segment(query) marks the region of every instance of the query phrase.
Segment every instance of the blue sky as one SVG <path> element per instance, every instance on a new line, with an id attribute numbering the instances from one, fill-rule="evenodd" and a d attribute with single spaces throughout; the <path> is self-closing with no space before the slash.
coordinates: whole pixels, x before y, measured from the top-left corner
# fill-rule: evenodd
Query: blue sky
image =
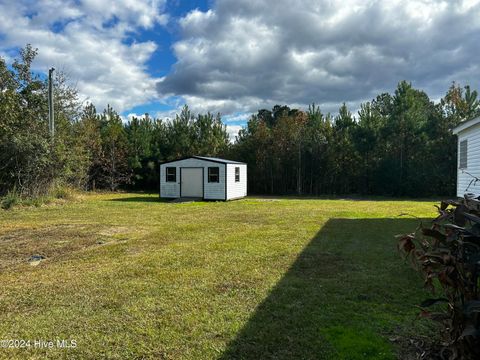
<path id="1" fill-rule="evenodd" d="M 148 72 L 154 76 L 164 76 L 168 74 L 172 65 L 177 61 L 171 49 L 172 45 L 179 37 L 177 26 L 172 22 L 169 26 L 164 26 L 157 24 L 151 29 L 134 34 L 130 40 L 143 42 L 144 41 L 154 41 L 159 45 L 157 50 L 146 63 L 148 68 Z M 193 10 L 208 11 L 208 1 L 182 1 L 178 0 L 166 3 L 165 11 L 171 16 L 176 19 L 183 17 Z"/>
<path id="2" fill-rule="evenodd" d="M 317 0 L 211 0 L 207 1 L 151 0 L 0 0 L 0 56 L 11 62 L 19 48 L 29 43 L 40 50 L 33 69 L 43 75 L 51 65 L 66 73 L 78 90 L 81 102 L 93 102 L 100 111 L 109 103 L 127 119 L 147 112 L 154 117 L 171 118 L 186 102 L 195 113 L 219 112 L 233 137 L 250 115 L 260 109 L 282 104 L 304 109 L 314 101 L 325 112 L 335 113 L 343 101 L 355 112 L 361 102 L 368 101 L 383 92 L 393 92 L 399 80 L 408 80 L 436 100 L 443 96 L 452 82 L 478 89 L 480 74 L 478 39 L 480 35 L 480 0 L 437 1 L 427 0 L 345 0 L 341 1 Z"/>
<path id="3" fill-rule="evenodd" d="M 171 27 L 167 27 L 157 24 L 153 29 L 146 31 L 142 31 L 138 34 L 133 34 L 129 41 L 155 41 L 158 45 L 157 51 L 153 53 L 151 57 L 146 63 L 148 73 L 156 77 L 166 76 L 170 71 L 176 60 L 171 48 L 172 44 L 179 38 L 177 25 L 173 23 Z M 131 114 L 145 114 L 143 113 L 155 114 L 159 112 L 164 112 L 175 111 L 179 103 L 184 103 L 181 98 L 174 98 L 166 103 L 163 101 L 155 101 L 137 105 L 123 112 L 124 116 Z M 174 18 L 178 19 L 186 15 L 193 10 L 208 11 L 208 1 L 182 1 L 178 0 L 176 1 L 167 2 L 165 11 Z"/>

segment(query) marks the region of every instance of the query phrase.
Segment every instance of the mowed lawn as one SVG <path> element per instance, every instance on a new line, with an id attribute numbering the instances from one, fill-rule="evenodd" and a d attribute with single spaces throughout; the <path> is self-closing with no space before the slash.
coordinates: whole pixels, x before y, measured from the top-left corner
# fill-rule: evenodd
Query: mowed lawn
<path id="1" fill-rule="evenodd" d="M 422 279 L 397 254 L 395 234 L 413 231 L 419 220 L 397 216 L 405 212 L 423 219 L 435 216 L 433 202 L 380 200 L 374 201 L 277 198 L 251 198 L 230 202 L 171 203 L 160 201 L 156 195 L 132 194 L 87 194 L 83 200 L 60 205 L 0 211 L 0 339 L 31 339 L 31 347 L 23 349 L 0 348 L 0 358 L 157 359 L 394 359 L 399 355 L 401 340 L 430 330 L 425 322 L 414 320 L 418 310 L 413 306 L 425 298 Z M 76 349 L 34 349 L 34 340 L 58 340 L 76 340 Z M 27 261 L 35 253 L 47 257 L 35 267 Z"/>

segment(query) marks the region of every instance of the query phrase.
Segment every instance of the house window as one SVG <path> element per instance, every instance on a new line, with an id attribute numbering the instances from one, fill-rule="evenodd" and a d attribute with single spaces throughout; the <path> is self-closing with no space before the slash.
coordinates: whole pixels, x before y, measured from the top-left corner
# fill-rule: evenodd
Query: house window
<path id="1" fill-rule="evenodd" d="M 235 167 L 235 182 L 240 182 L 240 167 Z"/>
<path id="2" fill-rule="evenodd" d="M 459 168 L 462 169 L 466 169 L 467 167 L 467 147 L 468 145 L 467 140 L 464 140 L 460 142 L 459 151 Z"/>
<path id="3" fill-rule="evenodd" d="M 176 182 L 176 167 L 166 167 L 166 182 Z"/>
<path id="4" fill-rule="evenodd" d="M 208 167 L 208 182 L 211 183 L 218 183 L 219 181 L 219 167 Z"/>

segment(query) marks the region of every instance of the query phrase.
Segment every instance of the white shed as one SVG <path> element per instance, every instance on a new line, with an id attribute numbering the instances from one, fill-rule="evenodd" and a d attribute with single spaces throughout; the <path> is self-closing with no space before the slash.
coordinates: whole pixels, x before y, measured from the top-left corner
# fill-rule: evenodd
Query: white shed
<path id="1" fill-rule="evenodd" d="M 453 129 L 453 133 L 458 136 L 457 167 L 457 188 L 456 192 L 458 197 L 463 197 L 465 193 L 471 193 L 476 195 L 480 195 L 480 182 L 475 181 L 475 177 L 480 178 L 480 117 L 479 117 L 463 122 Z"/>
<path id="2" fill-rule="evenodd" d="M 247 196 L 247 166 L 245 163 L 211 157 L 191 156 L 191 157 L 165 162 L 160 165 L 160 198 L 201 198 L 207 200 L 231 200 L 241 198 Z"/>

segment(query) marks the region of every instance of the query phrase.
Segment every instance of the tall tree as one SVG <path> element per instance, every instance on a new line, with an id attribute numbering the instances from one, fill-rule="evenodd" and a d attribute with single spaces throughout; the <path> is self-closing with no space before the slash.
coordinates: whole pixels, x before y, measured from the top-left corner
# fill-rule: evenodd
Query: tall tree
<path id="1" fill-rule="evenodd" d="M 357 188 L 356 186 L 358 175 L 357 171 L 359 166 L 358 161 L 358 154 L 354 145 L 354 136 L 356 131 L 357 125 L 351 113 L 348 109 L 345 103 L 340 107 L 338 116 L 335 116 L 333 144 L 331 145 L 335 147 L 336 158 L 334 174 L 336 186 L 335 187 L 335 192 L 343 194 L 351 192 L 356 192 Z"/>
<path id="2" fill-rule="evenodd" d="M 0 94 L 0 195 L 13 188 L 22 194 L 35 196 L 46 192 L 50 187 L 58 169 L 56 165 L 55 154 L 47 130 L 47 113 L 45 91 L 46 84 L 39 77 L 34 75 L 31 70 L 31 65 L 38 51 L 28 45 L 20 51 L 20 58 L 15 60 L 10 70 L 4 60 L 0 60 L 0 86 L 2 90 Z"/>
<path id="3" fill-rule="evenodd" d="M 104 186 L 108 187 L 112 191 L 117 190 L 120 185 L 129 183 L 131 178 L 131 170 L 128 161 L 128 139 L 120 117 L 110 106 L 107 106 L 100 118 L 101 126 L 102 150 L 102 159 L 101 157 L 102 172 L 100 176 Z"/>
<path id="4" fill-rule="evenodd" d="M 102 123 L 101 125 L 100 117 L 97 113 L 95 106 L 92 104 L 87 104 L 84 108 L 77 126 L 78 138 L 80 142 L 84 145 L 84 152 L 88 162 L 87 177 L 84 187 L 87 189 L 95 190 L 98 186 L 102 184 L 103 164 L 102 138 L 101 133 Z"/>

